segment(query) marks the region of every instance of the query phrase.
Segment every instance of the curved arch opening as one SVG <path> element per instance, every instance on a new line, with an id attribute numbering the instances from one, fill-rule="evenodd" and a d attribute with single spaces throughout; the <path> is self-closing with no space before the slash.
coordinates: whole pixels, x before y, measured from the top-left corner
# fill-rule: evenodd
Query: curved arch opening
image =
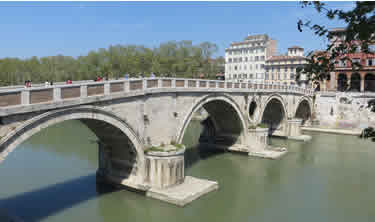
<path id="1" fill-rule="evenodd" d="M 286 113 L 284 107 L 282 103 L 279 99 L 273 98 L 267 103 L 267 104 L 263 112 L 261 123 L 266 124 L 269 129 L 269 135 L 272 135 L 276 130 L 280 130 L 284 121 L 286 118 Z"/>
<path id="2" fill-rule="evenodd" d="M 241 141 L 241 136 L 244 129 L 244 120 L 242 119 L 238 110 L 233 103 L 225 98 L 207 98 L 209 99 L 204 99 L 196 105 L 188 116 L 185 121 L 185 126 L 181 131 L 179 141 L 186 146 L 185 157 L 185 166 L 188 168 L 201 159 L 205 159 L 212 156 L 221 153 L 229 147 Z M 203 115 L 201 110 L 204 110 Z"/>
<path id="3" fill-rule="evenodd" d="M 129 129 L 119 120 L 101 110 L 94 110 L 91 112 L 87 112 L 87 108 L 78 109 L 70 109 L 45 113 L 35 117 L 9 134 L 6 139 L 0 145 L 1 151 L 0 155 L 4 158 L 6 154 L 10 153 L 22 143 L 26 142 L 33 136 L 48 131 L 49 127 L 53 127 L 60 124 L 71 121 L 76 121 L 81 123 L 86 126 L 89 130 L 95 134 L 96 140 L 92 143 L 97 143 L 98 151 L 98 163 L 97 178 L 101 181 L 112 182 L 118 179 L 123 183 L 132 184 L 137 184 L 141 178 L 138 172 L 144 168 L 141 160 L 143 153 L 140 153 L 140 148 L 137 142 Z M 135 143 L 137 143 L 137 148 Z"/>
<path id="4" fill-rule="evenodd" d="M 338 81 L 337 90 L 342 92 L 346 90 L 348 85 L 347 82 L 347 78 L 346 74 L 342 73 L 341 72 L 338 76 Z"/>
<path id="5" fill-rule="evenodd" d="M 369 73 L 365 75 L 365 80 L 364 84 L 365 82 L 364 89 L 366 91 L 375 92 L 375 75 L 370 73 Z"/>
<path id="6" fill-rule="evenodd" d="M 302 125 L 308 125 L 309 122 L 311 118 L 312 113 L 311 112 L 311 108 L 309 102 L 306 100 L 302 100 L 304 101 L 300 102 L 298 106 L 295 114 L 295 118 L 302 119 Z"/>
<path id="7" fill-rule="evenodd" d="M 356 92 L 360 92 L 360 86 L 361 78 L 359 73 L 354 73 L 351 75 L 350 86 L 350 91 Z"/>
<path id="8" fill-rule="evenodd" d="M 104 183 L 99 183 L 101 178 L 97 174 L 100 170 L 109 170 L 105 167 L 101 169 L 100 149 L 111 150 L 110 157 L 106 162 L 111 165 L 110 177 L 124 179 L 131 178 L 137 167 L 136 162 L 136 150 L 129 137 L 117 127 L 105 121 L 96 119 L 70 119 L 45 125 L 43 129 L 29 132 L 33 134 L 26 138 L 17 138 L 22 140 L 1 164 L 0 177 L 9 179 L 1 181 L 5 192 L 0 196 L 2 207 L 7 209 L 11 213 L 31 221 L 40 221 L 51 215 L 58 213 L 63 210 L 96 198 L 102 195 L 117 191 L 120 188 Z M 30 210 L 30 206 L 36 206 L 42 210 Z M 98 147 L 97 141 L 104 144 Z"/>

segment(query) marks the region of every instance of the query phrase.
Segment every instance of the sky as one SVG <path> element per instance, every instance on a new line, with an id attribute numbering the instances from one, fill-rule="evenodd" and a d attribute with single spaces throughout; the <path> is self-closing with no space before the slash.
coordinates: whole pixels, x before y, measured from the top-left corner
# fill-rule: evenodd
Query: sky
<path id="1" fill-rule="evenodd" d="M 0 2 L 0 58 L 8 57 L 29 58 L 33 56 L 41 57 L 46 56 L 62 55 L 75 57 L 85 55 L 90 51 L 118 44 L 137 44 L 149 47 L 157 47 L 161 43 L 173 40 L 192 40 L 194 45 L 206 41 L 216 43 L 220 49 L 215 56 L 224 56 L 225 49 L 234 41 L 241 41 L 248 35 L 264 33 L 277 40 L 278 53 L 286 53 L 289 46 L 296 45 L 301 46 L 307 51 L 324 48 L 327 43 L 324 39 L 314 36 L 311 31 L 306 30 L 301 33 L 297 29 L 297 19 L 310 19 L 314 22 L 327 25 L 327 27 L 341 27 L 345 24 L 335 21 L 329 21 L 311 8 L 301 8 L 299 2 Z M 327 6 L 343 9 L 350 9 L 354 7 L 354 2 L 329 2 Z"/>

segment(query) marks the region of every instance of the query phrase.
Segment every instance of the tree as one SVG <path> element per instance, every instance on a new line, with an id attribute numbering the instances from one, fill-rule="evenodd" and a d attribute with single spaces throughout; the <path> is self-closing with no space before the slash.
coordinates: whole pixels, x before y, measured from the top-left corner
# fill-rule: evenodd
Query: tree
<path id="1" fill-rule="evenodd" d="M 355 7 L 351 10 L 346 11 L 337 9 L 328 8 L 324 3 L 316 1 L 303 1 L 299 3 L 304 7 L 312 7 L 319 13 L 331 20 L 335 19 L 342 21 L 346 24 L 345 30 L 343 32 L 343 41 L 339 43 L 340 42 L 334 40 L 334 36 L 325 25 L 313 24 L 311 20 L 306 21 L 298 20 L 297 27 L 301 33 L 305 27 L 311 30 L 317 35 L 321 36 L 329 40 L 333 40 L 327 47 L 324 51 L 318 52 L 310 52 L 308 55 L 308 63 L 304 69 L 299 71 L 302 73 L 307 74 L 308 80 L 319 80 L 328 79 L 329 72 L 333 70 L 335 65 L 340 60 L 350 60 L 345 55 L 355 52 L 360 46 L 360 50 L 365 53 L 375 53 L 368 46 L 375 43 L 375 2 L 356 2 Z M 360 68 L 360 64 L 356 63 L 351 67 L 354 69 Z"/>

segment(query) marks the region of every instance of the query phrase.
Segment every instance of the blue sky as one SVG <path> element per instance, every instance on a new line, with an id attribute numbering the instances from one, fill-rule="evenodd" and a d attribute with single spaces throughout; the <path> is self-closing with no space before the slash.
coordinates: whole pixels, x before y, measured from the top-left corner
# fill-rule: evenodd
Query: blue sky
<path id="1" fill-rule="evenodd" d="M 224 55 L 224 50 L 233 41 L 240 41 L 249 34 L 259 34 L 266 33 L 278 41 L 278 52 L 285 53 L 289 46 L 296 45 L 303 47 L 307 50 L 320 49 L 325 46 L 325 42 L 307 30 L 301 33 L 297 29 L 296 24 L 299 18 L 309 18 L 316 22 L 327 24 L 331 27 L 337 27 L 343 25 L 335 21 L 331 22 L 318 16 L 311 8 L 302 9 L 298 2 L 36 2 L 0 2 L 0 58 L 11 57 L 28 58 L 32 56 L 50 56 L 60 54 L 71 56 L 85 55 L 91 50 L 95 50 L 117 44 L 139 44 L 153 47 L 170 40 L 192 40 L 194 45 L 204 41 L 215 42 L 219 47 L 219 51 L 216 56 Z M 351 2 L 329 2 L 330 6 L 349 9 L 355 5 Z"/>

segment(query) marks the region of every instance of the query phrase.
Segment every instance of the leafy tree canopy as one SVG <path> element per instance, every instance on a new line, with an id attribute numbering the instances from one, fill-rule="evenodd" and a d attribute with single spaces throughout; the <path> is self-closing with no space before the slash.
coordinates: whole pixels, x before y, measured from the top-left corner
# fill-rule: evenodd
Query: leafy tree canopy
<path id="1" fill-rule="evenodd" d="M 346 55 L 356 52 L 359 48 L 361 52 L 368 53 L 374 53 L 373 45 L 375 44 L 375 2 L 365 2 L 359 1 L 355 2 L 355 7 L 351 10 L 343 10 L 328 8 L 326 4 L 318 1 L 300 1 L 301 7 L 313 7 L 317 13 L 331 20 L 337 19 L 335 20 L 343 21 L 346 25 L 345 29 L 340 32 L 342 36 L 341 41 L 335 40 L 334 38 L 337 33 L 330 32 L 330 28 L 327 25 L 315 24 L 310 20 L 305 21 L 299 20 L 297 24 L 297 28 L 301 32 L 306 28 L 312 30 L 314 34 L 322 37 L 331 40 L 324 51 L 320 51 L 310 52 L 308 55 L 308 65 L 302 69 L 296 70 L 300 73 L 306 74 L 309 80 L 318 80 L 329 79 L 329 72 L 333 70 L 335 65 L 340 61 L 345 61 L 350 59 Z M 354 69 L 358 69 L 362 65 L 358 63 L 354 63 L 352 67 Z"/>

